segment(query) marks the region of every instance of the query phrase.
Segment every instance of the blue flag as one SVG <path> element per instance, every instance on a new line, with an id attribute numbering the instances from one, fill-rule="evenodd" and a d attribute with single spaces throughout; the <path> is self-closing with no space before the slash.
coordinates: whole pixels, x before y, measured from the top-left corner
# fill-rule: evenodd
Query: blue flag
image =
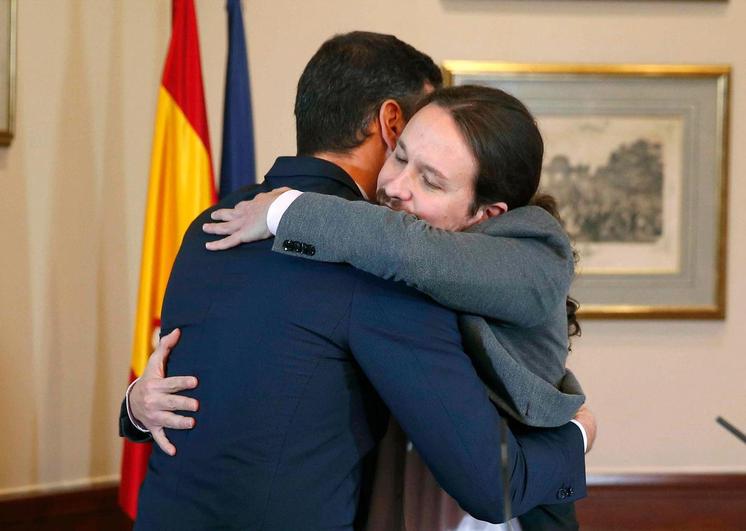
<path id="1" fill-rule="evenodd" d="M 255 182 L 254 144 L 248 63 L 241 6 L 241 0 L 227 0 L 228 20 L 228 58 L 225 87 L 223 129 L 219 195 L 221 199 L 237 188 Z"/>

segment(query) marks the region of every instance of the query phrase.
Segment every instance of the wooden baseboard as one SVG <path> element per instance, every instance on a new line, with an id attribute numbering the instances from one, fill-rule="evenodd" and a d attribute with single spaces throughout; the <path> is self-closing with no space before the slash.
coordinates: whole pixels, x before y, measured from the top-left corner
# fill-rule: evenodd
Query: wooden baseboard
<path id="1" fill-rule="evenodd" d="M 578 518 L 583 531 L 669 531 L 746 530 L 746 474 L 723 475 L 639 475 L 597 476 L 589 477 L 589 497 L 577 503 Z M 126 531 L 131 530 L 132 524 L 117 506 L 117 485 L 109 485 L 74 489 L 58 492 L 0 498 L 0 529 L 7 531 Z"/>
<path id="2" fill-rule="evenodd" d="M 746 531 L 746 474 L 690 475 L 651 475 L 618 475 L 593 476 L 588 478 L 588 497 L 575 505 L 582 531 L 690 531 L 725 530 Z"/>
<path id="3" fill-rule="evenodd" d="M 131 531 L 132 523 L 119 508 L 117 500 L 118 484 L 108 484 L 92 487 L 77 488 L 54 492 L 0 497 L 0 529 L 6 531 Z"/>

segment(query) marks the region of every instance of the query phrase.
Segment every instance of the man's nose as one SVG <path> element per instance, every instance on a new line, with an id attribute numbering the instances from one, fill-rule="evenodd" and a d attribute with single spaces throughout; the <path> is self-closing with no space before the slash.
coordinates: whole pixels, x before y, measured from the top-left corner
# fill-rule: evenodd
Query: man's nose
<path id="1" fill-rule="evenodd" d="M 405 170 L 391 180 L 384 186 L 384 190 L 389 197 L 398 201 L 407 201 L 411 199 L 412 195 L 409 179 L 406 170 Z"/>

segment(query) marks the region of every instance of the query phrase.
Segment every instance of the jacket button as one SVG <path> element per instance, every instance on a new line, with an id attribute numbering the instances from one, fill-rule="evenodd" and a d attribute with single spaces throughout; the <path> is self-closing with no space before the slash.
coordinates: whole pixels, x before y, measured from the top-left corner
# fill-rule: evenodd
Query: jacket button
<path id="1" fill-rule="evenodd" d="M 569 496 L 573 496 L 574 494 L 574 489 L 572 487 L 568 487 L 567 491 L 567 495 Z"/>
<path id="2" fill-rule="evenodd" d="M 312 256 L 315 254 L 315 248 L 313 245 L 307 244 L 302 244 L 302 250 L 303 254 L 307 255 Z"/>
<path id="3" fill-rule="evenodd" d="M 296 241 L 289 240 L 285 240 L 283 243 L 283 247 L 285 251 L 294 252 L 299 253 L 297 252 L 301 252 L 302 245 L 300 242 Z"/>
<path id="4" fill-rule="evenodd" d="M 557 498 L 561 500 L 565 499 L 567 496 L 568 495 L 566 490 L 564 488 L 560 488 L 557 492 Z"/>

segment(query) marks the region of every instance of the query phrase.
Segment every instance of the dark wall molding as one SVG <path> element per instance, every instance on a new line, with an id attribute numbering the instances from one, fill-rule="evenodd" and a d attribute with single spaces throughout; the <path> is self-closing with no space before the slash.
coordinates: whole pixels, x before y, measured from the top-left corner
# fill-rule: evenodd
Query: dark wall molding
<path id="1" fill-rule="evenodd" d="M 73 488 L 69 489 L 0 497 L 0 528 L 4 531 L 73 531 L 120 531 L 131 530 L 133 524 L 119 509 L 117 501 L 118 483 L 107 483 L 94 486 Z"/>
<path id="2" fill-rule="evenodd" d="M 746 530 L 746 474 L 636 474 L 632 475 L 594 475 L 588 477 L 589 496 L 576 504 L 582 531 L 630 531 L 653 530 L 669 531 Z"/>
<path id="3" fill-rule="evenodd" d="M 667 531 L 746 530 L 746 474 L 686 474 L 638 474 L 634 475 L 593 475 L 588 477 L 589 497 L 576 504 L 582 531 L 640 531 L 644 530 Z M 104 484 L 97 486 L 50 492 L 0 497 L 0 529 L 7 531 L 100 531 L 129 531 L 133 525 L 117 506 L 117 484 Z"/>

